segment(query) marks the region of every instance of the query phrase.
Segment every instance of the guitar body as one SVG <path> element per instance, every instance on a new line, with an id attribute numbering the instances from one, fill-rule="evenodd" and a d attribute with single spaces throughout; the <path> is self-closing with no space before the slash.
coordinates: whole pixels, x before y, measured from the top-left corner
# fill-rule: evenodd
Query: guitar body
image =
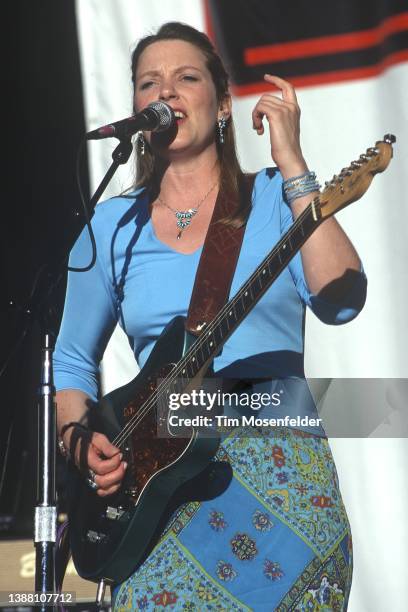
<path id="1" fill-rule="evenodd" d="M 127 473 L 120 491 L 110 497 L 102 498 L 89 488 L 84 478 L 75 467 L 71 466 L 69 492 L 70 505 L 69 512 L 72 556 L 78 573 L 83 578 L 96 581 L 102 578 L 115 582 L 123 581 L 141 564 L 155 544 L 168 519 L 178 506 L 190 499 L 183 499 L 183 485 L 196 477 L 209 465 L 219 446 L 219 438 L 206 436 L 191 427 L 185 435 L 189 437 L 157 437 L 156 409 L 145 412 L 150 398 L 156 390 L 158 383 L 172 372 L 195 338 L 185 333 L 183 317 L 176 317 L 167 326 L 158 340 L 144 367 L 134 380 L 104 397 L 100 404 L 92 413 L 90 420 L 90 429 L 103 433 L 112 441 L 131 419 L 141 421 L 128 437 L 123 447 L 128 464 Z"/>

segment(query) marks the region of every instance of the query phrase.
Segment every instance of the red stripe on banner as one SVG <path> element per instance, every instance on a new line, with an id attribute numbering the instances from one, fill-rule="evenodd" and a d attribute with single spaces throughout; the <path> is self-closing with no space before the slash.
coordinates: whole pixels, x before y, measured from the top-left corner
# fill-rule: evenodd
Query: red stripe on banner
<path id="1" fill-rule="evenodd" d="M 339 70 L 303 76 L 291 77 L 289 80 L 292 85 L 298 88 L 354 80 L 369 78 L 377 76 L 393 65 L 408 61 L 408 50 L 403 50 L 391 54 L 378 64 L 372 66 L 343 70 Z M 276 90 L 276 88 L 268 85 L 264 80 L 253 84 L 232 87 L 232 92 L 239 96 L 250 95 L 272 90 Z"/>
<path id="2" fill-rule="evenodd" d="M 203 8 L 205 28 L 206 33 L 209 38 L 214 45 L 215 47 L 215 36 L 213 28 L 213 24 L 210 11 L 209 2 L 208 0 L 203 0 L 202 5 L 203 3 Z"/>
<path id="3" fill-rule="evenodd" d="M 378 27 L 368 30 L 337 35 L 326 36 L 298 41 L 249 48 L 244 51 L 244 63 L 249 66 L 302 58 L 356 50 L 379 45 L 385 41 L 391 35 L 408 29 L 408 11 L 391 17 L 383 21 Z"/>

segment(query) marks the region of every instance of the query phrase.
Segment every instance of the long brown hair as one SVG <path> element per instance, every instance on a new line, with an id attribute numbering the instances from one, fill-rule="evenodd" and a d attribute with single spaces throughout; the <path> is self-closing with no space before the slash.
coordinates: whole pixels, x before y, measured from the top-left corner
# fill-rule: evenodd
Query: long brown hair
<path id="1" fill-rule="evenodd" d="M 208 37 L 203 33 L 186 24 L 178 22 L 169 22 L 162 25 L 156 33 L 145 37 L 139 41 L 132 54 L 131 68 L 133 85 L 135 88 L 135 77 L 138 64 L 141 55 L 148 46 L 156 42 L 164 40 L 181 40 L 192 44 L 202 52 L 206 59 L 206 65 L 212 77 L 216 92 L 218 103 L 229 96 L 229 78 L 222 61 Z M 242 172 L 237 156 L 233 121 L 231 116 L 227 121 L 224 133 L 224 143 L 220 144 L 219 139 L 216 137 L 218 159 L 220 166 L 220 186 L 234 197 L 236 201 L 240 203 L 239 190 Z M 146 141 L 144 155 L 138 155 L 136 150 L 136 188 L 149 187 L 152 183 L 155 172 L 155 155 Z M 246 222 L 250 208 L 247 202 L 242 202 L 232 216 L 223 220 L 224 223 L 239 226 Z"/>

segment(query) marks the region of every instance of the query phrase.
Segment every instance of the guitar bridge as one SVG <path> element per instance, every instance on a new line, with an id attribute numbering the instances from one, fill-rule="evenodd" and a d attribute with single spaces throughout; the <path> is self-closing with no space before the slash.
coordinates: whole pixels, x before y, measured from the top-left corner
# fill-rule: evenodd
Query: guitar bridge
<path id="1" fill-rule="evenodd" d="M 108 506 L 105 513 L 105 517 L 108 519 L 112 520 L 116 520 L 120 519 L 124 512 L 123 508 L 119 507 L 114 507 Z"/>

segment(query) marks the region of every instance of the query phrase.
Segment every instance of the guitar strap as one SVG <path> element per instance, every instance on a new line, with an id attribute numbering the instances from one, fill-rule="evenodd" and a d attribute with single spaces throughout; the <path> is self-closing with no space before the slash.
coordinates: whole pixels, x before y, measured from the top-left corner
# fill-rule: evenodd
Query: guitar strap
<path id="1" fill-rule="evenodd" d="M 241 247 L 245 230 L 245 224 L 238 228 L 219 222 L 223 219 L 235 213 L 239 204 L 236 197 L 221 186 L 219 191 L 199 262 L 185 325 L 187 331 L 198 336 L 204 324 L 208 324 L 217 315 L 228 299 L 233 277 Z M 241 173 L 239 177 L 239 202 L 247 208 L 250 206 L 255 174 L 245 175 Z"/>

